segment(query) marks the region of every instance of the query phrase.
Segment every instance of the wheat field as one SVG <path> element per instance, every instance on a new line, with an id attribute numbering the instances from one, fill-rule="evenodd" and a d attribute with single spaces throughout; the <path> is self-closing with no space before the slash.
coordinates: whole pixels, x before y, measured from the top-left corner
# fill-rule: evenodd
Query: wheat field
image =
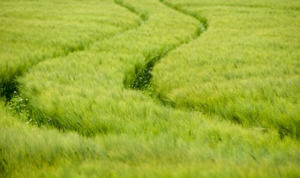
<path id="1" fill-rule="evenodd" d="M 165 177 L 300 177 L 300 0 L 254 0 L 248 1 L 234 0 L 87 0 L 0 0 L 0 177 Z"/>

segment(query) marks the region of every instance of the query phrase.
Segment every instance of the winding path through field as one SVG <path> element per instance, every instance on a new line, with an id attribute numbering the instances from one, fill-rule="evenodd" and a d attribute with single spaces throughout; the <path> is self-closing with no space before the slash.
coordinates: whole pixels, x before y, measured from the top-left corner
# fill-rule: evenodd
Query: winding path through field
<path id="1" fill-rule="evenodd" d="M 154 103 L 141 93 L 135 91 L 123 90 L 124 85 L 138 80 L 142 81 L 141 88 L 150 83 L 149 76 L 154 63 L 171 51 L 197 38 L 207 27 L 206 21 L 190 15 L 167 4 L 156 1 L 147 0 L 142 2 L 115 1 L 120 5 L 139 15 L 143 21 L 143 25 L 102 41 L 91 47 L 91 49 L 76 53 L 73 53 L 65 58 L 59 58 L 41 63 L 27 74 L 21 80 L 21 94 L 29 99 L 29 109 L 31 113 L 32 120 L 37 123 L 51 125 L 63 130 L 74 130 L 85 135 L 93 135 L 99 132 L 119 132 L 127 127 L 120 128 L 121 122 L 125 122 L 124 118 L 130 118 L 133 122 L 142 118 L 146 120 L 154 114 L 158 112 L 164 115 L 160 105 L 155 106 Z M 136 106 L 129 108 L 120 108 L 119 103 L 123 101 L 126 106 Z M 144 105 L 142 103 L 154 106 L 139 108 L 134 108 Z M 149 113 L 146 115 L 140 115 L 141 111 Z M 140 77 L 140 71 L 144 74 Z M 159 115 L 155 120 L 161 117 Z M 149 68 L 149 64 L 153 65 Z M 167 112 L 174 112 L 170 110 Z"/>
<path id="2" fill-rule="evenodd" d="M 156 63 L 158 62 L 169 53 L 179 48 L 184 44 L 187 44 L 196 39 L 199 38 L 202 33 L 207 30 L 208 26 L 207 20 L 203 17 L 198 16 L 194 15 L 175 6 L 162 0 L 159 1 L 164 4 L 166 4 L 164 5 L 187 16 L 189 16 L 199 21 L 199 25 L 198 29 L 196 33 L 191 35 L 190 39 L 187 40 L 177 45 L 162 52 L 162 53 L 155 56 L 149 55 L 153 58 L 147 59 L 146 58 L 147 63 L 143 65 L 145 66 L 136 65 L 135 69 L 135 73 L 133 75 L 132 73 L 126 76 L 124 81 L 125 87 L 128 87 L 133 89 L 144 90 L 149 90 L 150 92 L 150 96 L 155 97 L 160 100 L 162 104 L 169 104 L 159 98 L 157 93 L 152 93 L 156 91 L 154 91 L 151 85 L 152 73 L 153 68 L 154 68 Z"/>

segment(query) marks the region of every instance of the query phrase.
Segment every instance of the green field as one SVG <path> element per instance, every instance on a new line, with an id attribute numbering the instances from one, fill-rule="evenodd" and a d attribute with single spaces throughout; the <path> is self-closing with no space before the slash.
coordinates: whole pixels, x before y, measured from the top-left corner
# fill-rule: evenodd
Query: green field
<path id="1" fill-rule="evenodd" d="M 0 177 L 159 177 L 300 177 L 300 0 L 294 0 L 136 0 L 0 0 Z"/>

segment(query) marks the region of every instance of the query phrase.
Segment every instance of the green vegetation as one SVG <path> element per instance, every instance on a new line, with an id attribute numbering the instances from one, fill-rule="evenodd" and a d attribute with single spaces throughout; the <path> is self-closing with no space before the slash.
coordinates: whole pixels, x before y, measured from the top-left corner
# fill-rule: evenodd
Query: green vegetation
<path id="1" fill-rule="evenodd" d="M 300 126 L 299 99 L 300 88 L 299 67 L 299 16 L 300 3 L 294 0 L 282 1 L 256 0 L 247 3 L 240 0 L 231 0 L 224 2 L 220 0 L 174 0 L 170 1 L 148 0 L 109 0 L 87 1 L 73 0 L 69 1 L 57 0 L 14 0 L 0 3 L 0 82 L 0 91 L 4 101 L 0 105 L 0 177 L 296 177 L 300 176 L 300 153 L 299 130 Z"/>
<path id="2" fill-rule="evenodd" d="M 299 75 L 300 43 L 300 18 L 299 14 L 300 2 L 295 0 L 288 3 L 281 1 L 271 1 L 267 0 L 246 2 L 232 1 L 221 2 L 217 1 L 195 0 L 176 0 L 171 2 L 177 7 L 195 14 L 201 14 L 206 17 L 209 22 L 209 30 L 196 40 L 172 52 L 154 68 L 154 87 L 160 98 L 166 102 L 176 107 L 191 108 L 209 114 L 215 114 L 224 119 L 228 119 L 241 124 L 249 126 L 255 125 L 260 127 L 277 129 L 282 136 L 289 135 L 300 138 L 300 79 Z"/>
<path id="3" fill-rule="evenodd" d="M 72 52 L 85 50 L 93 43 L 112 36 L 117 33 L 124 31 L 134 26 L 137 26 L 140 20 L 133 14 L 129 12 L 124 8 L 116 5 L 112 2 L 108 0 L 101 0 L 101 2 L 93 0 L 83 3 L 77 0 L 65 1 L 60 0 L 48 1 L 44 0 L 32 1 L 26 0 L 22 1 L 16 0 L 0 1 L 0 59 L 0 94 L 9 96 L 15 88 L 15 79 L 20 75 L 26 71 L 32 66 L 44 60 L 67 55 Z"/>
<path id="4" fill-rule="evenodd" d="M 140 92 L 125 89 L 124 80 L 128 82 L 134 79 L 136 65 L 143 66 L 154 56 L 158 56 L 180 44 L 189 40 L 194 34 L 197 35 L 198 28 L 200 24 L 197 20 L 169 8 L 157 1 L 134 2 L 130 6 L 136 5 L 136 11 L 140 12 L 148 17 L 144 24 L 138 28 L 123 33 L 107 40 L 103 40 L 95 45 L 90 50 L 74 53 L 66 57 L 46 61 L 35 67 L 23 77 L 19 79 L 21 85 L 20 90 L 21 94 L 31 102 L 27 105 L 32 112 L 32 121 L 45 125 L 50 125 L 65 130 L 73 130 L 85 135 L 90 136 L 99 133 L 126 133 L 130 131 L 139 132 L 143 131 L 147 124 L 163 118 L 170 119 L 166 115 L 169 111 L 156 105 L 150 97 L 144 95 Z M 145 125 L 141 128 L 139 125 Z"/>

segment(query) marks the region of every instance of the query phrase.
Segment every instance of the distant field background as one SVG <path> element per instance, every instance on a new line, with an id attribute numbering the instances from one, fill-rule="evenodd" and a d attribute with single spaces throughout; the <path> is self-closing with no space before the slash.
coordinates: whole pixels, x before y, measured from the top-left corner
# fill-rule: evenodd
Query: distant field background
<path id="1" fill-rule="evenodd" d="M 235 0 L 144 0 L 0 0 L 0 177 L 269 177 L 300 177 L 300 0 L 253 0 L 249 1 Z"/>

